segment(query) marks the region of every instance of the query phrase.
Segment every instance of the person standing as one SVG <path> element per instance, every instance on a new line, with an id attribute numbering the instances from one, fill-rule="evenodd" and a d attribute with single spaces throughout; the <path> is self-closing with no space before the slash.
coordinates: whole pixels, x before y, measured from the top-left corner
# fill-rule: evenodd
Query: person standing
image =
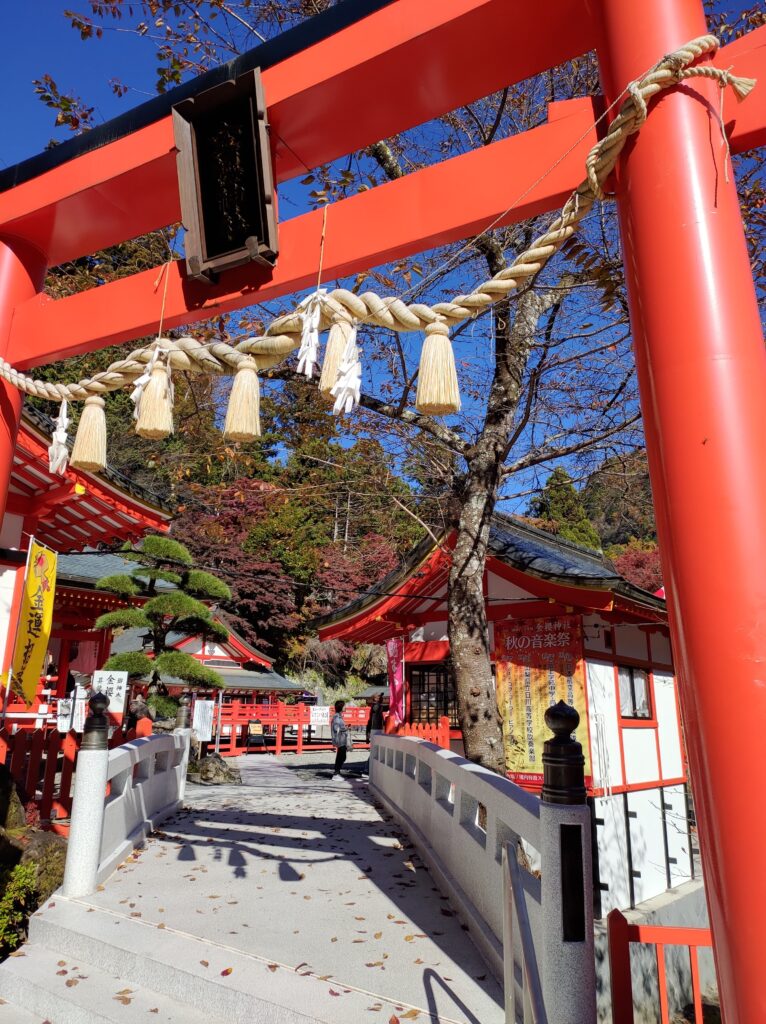
<path id="1" fill-rule="evenodd" d="M 384 716 L 382 700 L 383 700 L 382 694 L 376 694 L 370 707 L 370 712 L 366 728 L 366 741 L 369 746 L 372 733 L 382 732 L 384 728 Z M 368 758 L 366 769 L 363 772 L 363 777 L 369 777 L 371 765 L 371 758 Z"/>
<path id="2" fill-rule="evenodd" d="M 341 768 L 346 761 L 348 741 L 348 730 L 342 715 L 345 701 L 337 700 L 334 705 L 335 712 L 331 724 L 331 732 L 332 744 L 336 751 L 333 780 L 341 779 Z"/>
<path id="3" fill-rule="evenodd" d="M 369 745 L 372 732 L 382 731 L 384 727 L 383 699 L 382 694 L 377 694 L 373 700 L 366 728 L 366 740 Z"/>

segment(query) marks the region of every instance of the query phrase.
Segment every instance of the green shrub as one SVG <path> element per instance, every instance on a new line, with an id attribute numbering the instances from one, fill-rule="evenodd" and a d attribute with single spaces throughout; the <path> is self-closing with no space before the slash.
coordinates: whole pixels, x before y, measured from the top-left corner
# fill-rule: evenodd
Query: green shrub
<path id="1" fill-rule="evenodd" d="M 37 907 L 36 868 L 34 864 L 19 864 L 6 875 L 0 898 L 0 959 L 4 958 L 22 944 L 26 936 L 28 918 Z"/>
<path id="2" fill-rule="evenodd" d="M 174 698 L 157 694 L 152 694 L 147 700 L 147 704 L 155 710 L 158 719 L 174 719 L 177 713 L 179 702 Z"/>

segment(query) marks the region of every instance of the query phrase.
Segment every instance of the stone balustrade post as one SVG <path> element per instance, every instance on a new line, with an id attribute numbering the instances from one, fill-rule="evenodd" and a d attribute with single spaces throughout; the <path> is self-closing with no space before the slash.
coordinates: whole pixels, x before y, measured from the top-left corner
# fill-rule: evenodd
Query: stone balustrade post
<path id="1" fill-rule="evenodd" d="M 192 734 L 190 712 L 190 697 L 186 693 L 179 699 L 174 735 L 181 735 L 184 739 L 184 748 L 179 768 L 178 798 L 180 803 L 184 801 L 187 778 L 187 772 L 190 753 L 191 735 Z"/>
<path id="2" fill-rule="evenodd" d="M 90 713 L 85 723 L 82 743 L 77 757 L 71 821 L 63 886 L 64 896 L 78 897 L 90 894 L 96 889 L 102 838 L 108 770 L 108 721 L 106 713 L 110 699 L 103 694 L 97 693 L 89 699 Z"/>
<path id="3" fill-rule="evenodd" d="M 596 1024 L 596 982 L 595 977 L 590 810 L 587 805 L 584 778 L 584 760 L 581 744 L 572 738 L 580 720 L 577 711 L 562 700 L 545 712 L 545 722 L 555 735 L 544 743 L 543 760 L 544 781 L 540 806 L 542 878 L 542 959 L 540 973 L 548 1021 L 565 1021 L 569 1024 Z"/>

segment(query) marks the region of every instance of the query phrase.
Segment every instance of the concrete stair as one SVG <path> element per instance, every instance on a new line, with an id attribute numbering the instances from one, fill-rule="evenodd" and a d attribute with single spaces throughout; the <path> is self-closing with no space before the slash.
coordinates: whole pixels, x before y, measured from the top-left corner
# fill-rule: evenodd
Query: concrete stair
<path id="1" fill-rule="evenodd" d="M 0 1024 L 45 1024 L 44 1018 L 42 1018 L 38 1015 L 6 1002 L 0 1001 Z"/>
<path id="2" fill-rule="evenodd" d="M 386 1021 L 413 1008 L 343 984 L 327 976 L 323 978 L 167 927 L 160 929 L 156 925 L 57 895 L 31 919 L 29 942 L 23 947 L 21 956 L 13 956 L 0 965 L 0 997 L 8 1002 L 0 1007 L 0 1024 L 29 1024 L 46 1020 L 52 1024 L 96 1024 L 156 1020 L 170 1024 L 331 1024 L 359 1024 L 373 1008 Z M 448 1024 L 450 1018 L 434 1016 L 419 1006 L 419 1024 L 439 1021 Z"/>

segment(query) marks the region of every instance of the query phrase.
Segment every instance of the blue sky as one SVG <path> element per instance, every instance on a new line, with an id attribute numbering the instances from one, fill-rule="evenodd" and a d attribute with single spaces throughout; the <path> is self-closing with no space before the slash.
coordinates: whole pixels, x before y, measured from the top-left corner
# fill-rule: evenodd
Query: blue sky
<path id="1" fill-rule="evenodd" d="M 71 133 L 54 127 L 55 111 L 46 107 L 34 93 L 33 80 L 49 73 L 63 92 L 75 92 L 95 108 L 94 117 L 97 123 L 106 120 L 154 95 L 154 63 L 151 44 L 129 33 L 108 29 L 101 40 L 82 41 L 63 14 L 66 7 L 85 10 L 87 5 L 57 0 L 32 0 L 25 3 L 3 4 L 3 40 L 0 80 L 4 102 L 4 131 L 0 151 L 1 166 L 9 166 L 43 150 L 51 138 L 65 139 Z M 135 87 L 120 100 L 112 94 L 107 82 L 114 76 Z"/>
<path id="2" fill-rule="evenodd" d="M 152 43 L 120 29 L 120 22 L 105 26 L 103 39 L 83 42 L 64 16 L 66 8 L 87 12 L 88 4 L 82 0 L 31 0 L 13 3 L 9 0 L 2 7 L 3 40 L 0 82 L 4 99 L 4 132 L 0 150 L 0 166 L 9 166 L 42 150 L 53 136 L 62 140 L 70 134 L 64 129 L 54 129 L 55 112 L 45 107 L 34 92 L 33 80 L 47 73 L 51 75 L 62 91 L 75 93 L 95 107 L 94 118 L 97 124 L 155 95 L 154 57 Z M 108 82 L 114 76 L 132 88 L 121 100 L 112 94 Z M 726 9 L 739 10 L 752 5 L 751 0 L 729 0 Z"/>

